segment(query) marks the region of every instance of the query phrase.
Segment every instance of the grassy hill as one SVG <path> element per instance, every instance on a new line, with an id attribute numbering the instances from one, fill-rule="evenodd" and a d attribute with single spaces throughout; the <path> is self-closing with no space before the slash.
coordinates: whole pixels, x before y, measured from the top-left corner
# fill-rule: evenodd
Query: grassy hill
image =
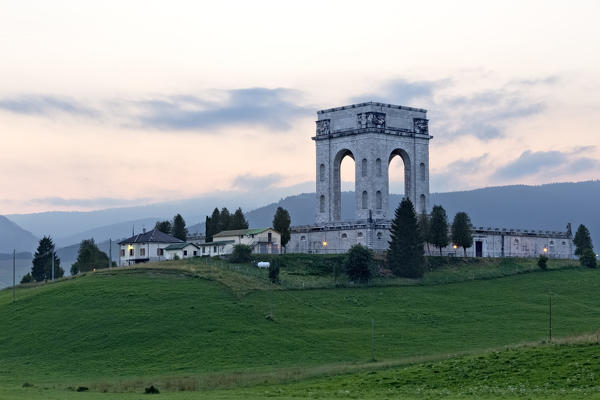
<path id="1" fill-rule="evenodd" d="M 171 398 L 215 398 L 264 397 L 264 390 L 290 390 L 290 397 L 298 396 L 312 380 L 288 386 L 283 382 L 323 375 L 418 363 L 414 368 L 428 368 L 419 362 L 432 362 L 460 354 L 474 354 L 516 343 L 545 340 L 548 333 L 548 291 L 553 291 L 553 337 L 565 337 L 597 331 L 600 322 L 599 271 L 577 268 L 556 261 L 549 272 L 535 272 L 526 261 L 488 262 L 483 265 L 462 265 L 435 270 L 419 281 L 376 282 L 375 286 L 330 288 L 335 285 L 351 286 L 340 276 L 335 281 L 314 266 L 304 270 L 290 261 L 282 273 L 283 286 L 274 287 L 266 282 L 266 273 L 246 265 L 236 266 L 198 259 L 149 265 L 143 268 L 106 270 L 50 284 L 18 289 L 16 304 L 11 304 L 11 291 L 0 291 L 0 398 L 138 398 L 143 388 L 155 382 Z M 322 381 L 321 395 L 335 386 L 340 378 Z M 83 394 L 69 390 L 84 385 L 94 392 Z M 182 389 L 219 390 L 208 392 L 171 393 Z M 300 279 L 314 289 L 299 290 Z M 373 386 L 371 396 L 383 395 Z M 359 375 L 348 375 L 346 379 L 364 379 Z M 450 362 L 469 362 L 467 357 Z M 419 387 L 417 379 L 410 390 Z M 267 389 L 255 385 L 272 385 Z M 26 382 L 34 387 L 21 387 Z"/>

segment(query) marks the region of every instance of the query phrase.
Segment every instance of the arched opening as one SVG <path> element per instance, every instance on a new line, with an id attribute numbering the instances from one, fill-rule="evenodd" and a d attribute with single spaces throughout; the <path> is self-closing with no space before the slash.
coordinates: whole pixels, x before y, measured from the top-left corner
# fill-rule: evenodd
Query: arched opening
<path id="1" fill-rule="evenodd" d="M 333 198 L 331 214 L 334 221 L 341 221 L 342 212 L 341 191 L 346 190 L 354 191 L 355 189 L 356 170 L 355 166 L 353 153 L 347 149 L 341 149 L 336 155 L 334 159 L 333 169 Z"/>
<path id="2" fill-rule="evenodd" d="M 319 201 L 319 209 L 321 213 L 324 213 L 325 211 L 325 196 L 323 195 L 321 195 Z"/>
<path id="3" fill-rule="evenodd" d="M 420 206 L 420 210 L 422 210 L 422 212 L 426 212 L 426 198 L 424 194 L 421 194 L 419 200 Z"/>
<path id="4" fill-rule="evenodd" d="M 376 207 L 378 210 L 382 209 L 383 205 L 382 204 L 382 195 L 381 191 L 377 191 L 376 194 Z"/>
<path id="5" fill-rule="evenodd" d="M 425 165 L 424 163 L 420 163 L 419 170 L 419 177 L 421 181 L 424 181 L 426 178 L 426 172 Z"/>
<path id="6" fill-rule="evenodd" d="M 375 168 L 375 173 L 377 177 L 381 177 L 382 175 L 381 159 L 379 158 L 376 159 Z"/>
<path id="7" fill-rule="evenodd" d="M 367 177 L 368 175 L 368 163 L 366 158 L 362 160 L 361 167 L 361 173 L 362 177 Z"/>
<path id="8" fill-rule="evenodd" d="M 367 191 L 363 191 L 361 200 L 362 199 L 361 203 L 362 205 L 362 209 L 367 209 L 368 207 L 368 195 Z"/>
<path id="9" fill-rule="evenodd" d="M 388 163 L 388 169 L 389 191 L 392 194 L 400 194 L 404 196 L 410 196 L 411 181 L 410 180 L 410 160 L 408 154 L 403 149 L 397 149 L 391 152 Z M 394 209 L 398 204 L 393 204 Z"/>
<path id="10" fill-rule="evenodd" d="M 321 182 L 325 181 L 325 166 L 324 164 L 320 164 L 319 171 L 319 179 Z"/>

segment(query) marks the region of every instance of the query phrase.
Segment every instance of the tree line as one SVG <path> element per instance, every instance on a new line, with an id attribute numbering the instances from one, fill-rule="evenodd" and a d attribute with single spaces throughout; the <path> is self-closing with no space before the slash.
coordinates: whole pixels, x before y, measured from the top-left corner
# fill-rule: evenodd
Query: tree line
<path id="1" fill-rule="evenodd" d="M 207 216 L 205 222 L 205 238 L 206 242 L 212 242 L 214 235 L 222 231 L 231 230 L 248 229 L 249 225 L 240 206 L 232 215 L 226 207 L 223 207 L 219 212 L 219 208 L 215 208 L 211 216 Z"/>

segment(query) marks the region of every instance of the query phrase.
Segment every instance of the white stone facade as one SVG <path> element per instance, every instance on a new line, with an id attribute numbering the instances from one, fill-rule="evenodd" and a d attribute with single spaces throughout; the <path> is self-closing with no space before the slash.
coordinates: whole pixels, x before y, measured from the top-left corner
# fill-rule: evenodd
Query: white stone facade
<path id="1" fill-rule="evenodd" d="M 314 138 L 316 145 L 316 194 L 317 198 L 316 223 L 321 224 L 341 221 L 341 189 L 340 166 L 344 157 L 349 156 L 355 160 L 355 196 L 356 218 L 360 220 L 375 219 L 388 219 L 389 200 L 389 164 L 396 155 L 403 159 L 405 174 L 405 194 L 413 203 L 418 214 L 426 210 L 429 197 L 429 142 L 428 121 L 426 117 L 427 110 L 380 103 L 370 102 L 318 111 L 317 132 Z"/>

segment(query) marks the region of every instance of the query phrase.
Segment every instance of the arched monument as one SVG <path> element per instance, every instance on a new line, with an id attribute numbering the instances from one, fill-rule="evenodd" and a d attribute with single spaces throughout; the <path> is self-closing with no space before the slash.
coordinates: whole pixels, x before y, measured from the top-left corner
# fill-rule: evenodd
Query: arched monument
<path id="1" fill-rule="evenodd" d="M 368 102 L 318 111 L 315 141 L 316 145 L 316 224 L 323 224 L 341 222 L 341 187 L 340 168 L 342 160 L 347 156 L 355 160 L 355 215 L 358 220 L 386 220 L 392 217 L 389 213 L 389 164 L 396 155 L 403 159 L 405 175 L 405 194 L 413 203 L 418 214 L 427 210 L 429 195 L 429 142 L 428 121 L 426 117 L 427 110 L 374 102 Z"/>

